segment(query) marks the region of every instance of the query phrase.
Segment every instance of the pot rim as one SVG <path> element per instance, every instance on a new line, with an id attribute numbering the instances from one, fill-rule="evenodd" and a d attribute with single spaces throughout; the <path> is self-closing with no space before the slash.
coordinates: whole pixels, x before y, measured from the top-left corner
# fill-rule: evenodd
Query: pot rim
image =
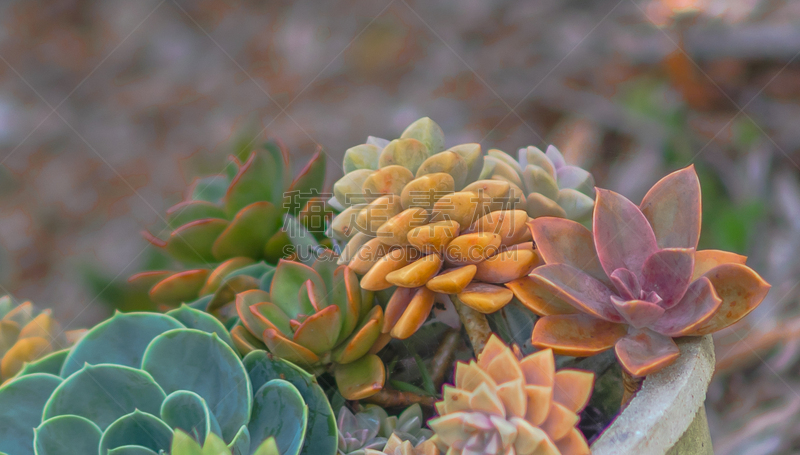
<path id="1" fill-rule="evenodd" d="M 646 377 L 641 388 L 621 414 L 611 423 L 591 446 L 593 455 L 617 455 L 621 454 L 654 455 L 662 455 L 675 445 L 692 423 L 699 409 L 703 406 L 710 381 L 714 371 L 715 361 L 713 341 L 710 335 L 700 337 L 687 337 L 676 341 L 681 351 L 680 357 L 671 365 L 656 373 Z"/>

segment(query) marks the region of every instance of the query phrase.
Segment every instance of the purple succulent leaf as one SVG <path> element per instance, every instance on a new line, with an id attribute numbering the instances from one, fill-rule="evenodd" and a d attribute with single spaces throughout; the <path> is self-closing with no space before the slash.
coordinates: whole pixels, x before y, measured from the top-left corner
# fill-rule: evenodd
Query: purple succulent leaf
<path id="1" fill-rule="evenodd" d="M 557 169 L 557 182 L 560 189 L 569 188 L 577 190 L 585 194 L 591 195 L 594 187 L 594 180 L 591 174 L 587 171 L 576 166 L 566 165 Z"/>
<path id="2" fill-rule="evenodd" d="M 618 295 L 624 299 L 631 300 L 640 298 L 642 289 L 638 279 L 634 273 L 627 269 L 621 268 L 616 270 L 609 276 L 616 289 Z"/>
<path id="3" fill-rule="evenodd" d="M 693 165 L 674 172 L 663 178 L 650 189 L 643 199 L 640 208 L 651 225 L 660 248 L 696 248 L 699 240 L 701 224 L 701 193 L 699 180 Z"/>
<path id="4" fill-rule="evenodd" d="M 641 377 L 657 371 L 673 362 L 680 354 L 679 348 L 671 338 L 660 334 L 646 328 L 642 329 L 635 329 L 631 328 L 625 337 L 619 340 L 615 346 L 615 353 L 623 368 L 632 375 Z"/>
<path id="5" fill-rule="evenodd" d="M 623 322 L 624 320 L 614 307 L 611 301 L 612 292 L 605 284 L 576 268 L 566 264 L 546 264 L 535 269 L 531 275 L 544 287 L 580 311 L 611 322 Z"/>
<path id="6" fill-rule="evenodd" d="M 692 333 L 695 329 L 708 321 L 716 314 L 722 302 L 710 280 L 706 277 L 701 277 L 690 284 L 682 299 L 674 306 L 666 310 L 663 316 L 650 327 L 663 335 L 674 337 L 684 336 Z"/>
<path id="7" fill-rule="evenodd" d="M 646 259 L 642 271 L 642 287 L 644 291 L 657 293 L 663 299 L 662 305 L 666 310 L 677 304 L 684 295 L 691 281 L 694 269 L 694 260 L 695 250 L 691 248 L 668 248 L 656 252 Z"/>
<path id="8" fill-rule="evenodd" d="M 660 306 L 658 302 L 651 302 L 643 300 L 624 300 L 612 294 L 611 300 L 617 310 L 630 325 L 636 328 L 642 328 L 647 327 L 654 323 L 664 314 L 665 310 Z"/>
<path id="9" fill-rule="evenodd" d="M 658 304 L 663 307 L 662 303 L 663 299 L 655 292 L 651 291 L 652 292 L 643 292 L 644 296 L 643 296 L 642 300 L 652 303 Z"/>
<path id="10" fill-rule="evenodd" d="M 565 159 L 559 150 L 553 145 L 549 145 L 544 153 L 553 165 L 554 169 L 557 171 L 562 167 L 566 165 Z"/>
<path id="11" fill-rule="evenodd" d="M 551 217 L 541 217 L 530 221 L 529 225 L 539 253 L 546 263 L 564 263 L 576 267 L 601 281 L 610 283 L 598 259 L 591 231 L 579 223 L 568 219 Z"/>
<path id="12" fill-rule="evenodd" d="M 609 275 L 619 268 L 625 268 L 640 276 L 645 260 L 658 250 L 654 233 L 647 220 L 637 206 L 623 196 L 612 191 L 598 188 L 593 219 L 593 234 L 599 260 L 605 272 Z"/>

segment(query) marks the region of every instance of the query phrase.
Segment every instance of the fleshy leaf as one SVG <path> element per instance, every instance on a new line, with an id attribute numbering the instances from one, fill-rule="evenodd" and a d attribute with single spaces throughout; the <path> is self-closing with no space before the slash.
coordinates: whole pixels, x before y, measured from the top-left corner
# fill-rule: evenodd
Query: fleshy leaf
<path id="1" fill-rule="evenodd" d="M 271 284 L 270 293 L 273 302 L 287 314 L 290 318 L 295 319 L 298 314 L 310 314 L 315 310 L 311 307 L 301 308 L 298 296 L 301 288 L 305 286 L 306 281 L 311 280 L 314 285 L 314 289 L 319 293 L 317 297 L 317 301 L 325 301 L 325 285 L 319 274 L 310 267 L 299 263 L 281 260 L 277 267 Z"/>
<path id="2" fill-rule="evenodd" d="M 660 248 L 696 248 L 699 240 L 701 225 L 701 201 L 700 184 L 693 165 L 674 172 L 663 178 L 652 187 L 645 196 L 640 204 L 641 210 L 651 225 Z"/>
<path id="3" fill-rule="evenodd" d="M 586 315 L 580 314 L 572 315 L 560 315 L 546 316 L 538 320 L 534 327 L 532 335 L 532 345 L 542 348 L 551 348 L 556 354 L 583 357 L 597 354 L 613 347 L 619 339 L 625 336 L 627 332 L 627 325 L 617 324 Z"/>
<path id="4" fill-rule="evenodd" d="M 272 379 L 259 388 L 254 397 L 252 416 L 248 425 L 248 429 L 253 441 L 263 441 L 270 437 L 274 437 L 281 454 L 288 455 L 296 455 L 300 453 L 307 429 L 308 409 L 300 393 L 291 383 L 281 379 Z"/>
<path id="5" fill-rule="evenodd" d="M 63 415 L 46 420 L 35 429 L 34 444 L 36 455 L 59 455 L 92 454 L 97 452 L 102 434 L 98 426 L 86 418 L 74 415 Z M 70 443 L 65 444 L 66 440 Z"/>
<path id="6" fill-rule="evenodd" d="M 217 238 L 225 229 L 228 225 L 228 221 L 223 219 L 215 218 L 208 218 L 191 222 L 180 227 L 174 230 L 166 242 L 166 248 L 169 253 L 179 261 L 189 263 L 207 263 L 215 261 L 212 251 L 212 247 Z"/>
<path id="7" fill-rule="evenodd" d="M 633 376 L 642 377 L 657 371 L 667 366 L 676 360 L 680 354 L 680 350 L 671 338 L 646 329 L 632 329 L 627 335 L 617 342 L 615 349 L 616 354 L 623 368 Z"/>
<path id="8" fill-rule="evenodd" d="M 309 160 L 301 171 L 297 175 L 284 196 L 284 208 L 288 209 L 288 213 L 295 216 L 303 209 L 310 198 L 318 195 L 322 190 L 325 179 L 326 155 L 319 148 Z"/>
<path id="9" fill-rule="evenodd" d="M 574 189 L 585 195 L 591 194 L 594 187 L 594 179 L 588 171 L 576 166 L 563 166 L 556 171 L 558 186 L 562 189 Z"/>
<path id="10" fill-rule="evenodd" d="M 549 217 L 543 217 L 531 220 L 529 224 L 533 237 L 536 242 L 537 251 L 547 264 L 562 263 L 570 265 L 581 270 L 599 280 L 607 283 L 608 279 L 600 263 L 595 249 L 591 231 L 577 222 L 563 218 Z"/>
<path id="11" fill-rule="evenodd" d="M 589 218 L 592 212 L 594 205 L 593 199 L 585 194 L 575 189 L 569 188 L 563 188 L 559 190 L 556 202 L 566 212 L 566 217 L 570 219 L 583 221 Z"/>
<path id="12" fill-rule="evenodd" d="M 648 258 L 643 265 L 641 286 L 645 292 L 656 292 L 662 300 L 661 304 L 665 309 L 669 309 L 678 303 L 688 288 L 694 267 L 694 257 L 695 253 L 694 249 L 672 248 L 659 250 Z"/>
<path id="13" fill-rule="evenodd" d="M 257 259 L 262 256 L 266 244 L 273 235 L 278 232 L 282 225 L 282 214 L 280 208 L 267 201 L 257 201 L 241 209 L 216 239 L 211 250 L 214 258 L 219 261 L 235 257 L 246 257 Z"/>
<path id="14" fill-rule="evenodd" d="M 226 213 L 217 205 L 207 201 L 201 200 L 186 200 L 175 205 L 166 210 L 167 221 L 173 229 L 194 221 L 211 218 L 224 218 Z"/>
<path id="15" fill-rule="evenodd" d="M 222 323 L 217 319 L 205 312 L 190 307 L 184 304 L 180 308 L 167 312 L 166 315 L 172 317 L 181 323 L 187 328 L 196 329 L 203 332 L 216 333 L 220 339 L 233 348 L 234 346 L 232 340 L 228 331 Z"/>
<path id="16" fill-rule="evenodd" d="M 48 399 L 61 382 L 61 378 L 49 374 L 37 373 L 10 380 L 0 388 L 0 452 L 16 455 L 34 455 L 33 441 L 35 429 L 42 421 L 42 413 Z"/>
<path id="17" fill-rule="evenodd" d="M 534 270 L 531 276 L 540 284 L 548 290 L 580 311 L 611 322 L 622 322 L 623 319 L 611 303 L 612 292 L 603 283 L 573 267 L 566 264 L 547 264 Z"/>
<path id="18" fill-rule="evenodd" d="M 71 349 L 65 349 L 53 352 L 33 362 L 26 363 L 18 375 L 22 376 L 37 373 L 45 373 L 58 376 L 65 360 Z"/>
<path id="19" fill-rule="evenodd" d="M 169 330 L 185 327 L 172 317 L 153 313 L 117 313 L 111 318 L 99 324 L 90 330 L 72 349 L 64 362 L 60 375 L 65 378 L 82 368 L 85 363 L 94 364 L 114 364 L 139 368 L 145 351 L 149 343 L 157 336 Z"/>
<path id="20" fill-rule="evenodd" d="M 721 300 L 709 279 L 702 277 L 692 283 L 680 302 L 667 310 L 661 318 L 649 328 L 664 335 L 674 337 L 684 336 L 690 334 L 708 322 L 720 308 Z"/>
<path id="21" fill-rule="evenodd" d="M 62 415 L 76 415 L 84 417 L 95 423 L 101 430 L 105 430 L 112 422 L 136 409 L 157 414 L 166 395 L 162 389 L 147 372 L 125 366 L 105 364 L 95 366 L 87 365 L 79 371 L 65 379 L 53 393 L 43 410 L 43 418 L 47 419 Z"/>
<path id="22" fill-rule="evenodd" d="M 730 252 L 718 250 L 700 250 L 695 252 L 695 261 L 694 272 L 692 278 L 692 282 L 716 266 L 728 263 L 734 263 L 744 265 L 746 262 L 747 257 Z"/>
<path id="23" fill-rule="evenodd" d="M 625 268 L 639 275 L 646 259 L 658 250 L 654 233 L 647 220 L 638 208 L 626 198 L 609 190 L 597 189 L 597 194 L 593 220 L 594 240 L 600 262 L 607 275 L 620 268 Z"/>
<path id="24" fill-rule="evenodd" d="M 385 381 L 385 372 L 383 362 L 375 355 L 367 355 L 354 362 L 343 365 L 337 365 L 334 374 L 339 391 L 347 400 L 358 400 L 366 398 L 373 395 L 382 389 Z"/>
<path id="25" fill-rule="evenodd" d="M 284 379 L 296 387 L 308 407 L 308 422 L 304 445 L 301 454 L 306 455 L 332 455 L 336 452 L 337 444 L 337 435 L 335 417 L 327 397 L 313 375 L 290 363 L 273 357 L 264 351 L 253 351 L 242 360 L 255 390 L 259 389 L 270 380 L 277 379 Z"/>
<path id="26" fill-rule="evenodd" d="M 162 404 L 160 412 L 161 419 L 174 430 L 180 429 L 195 437 L 202 446 L 210 432 L 218 434 L 222 432 L 216 419 L 209 409 L 205 400 L 194 392 L 183 390 L 173 392 L 167 397 Z"/>
<path id="27" fill-rule="evenodd" d="M 207 280 L 209 273 L 209 269 L 193 269 L 175 273 L 165 278 L 152 287 L 149 293 L 150 298 L 155 302 L 166 305 L 173 306 L 196 299 Z"/>
<path id="28" fill-rule="evenodd" d="M 121 417 L 110 425 L 104 432 L 100 441 L 100 453 L 105 453 L 109 450 L 119 447 L 135 445 L 145 447 L 157 452 L 169 450 L 173 432 L 167 425 L 154 415 L 137 410 L 131 413 Z"/>
<path id="29" fill-rule="evenodd" d="M 180 390 L 194 391 L 205 400 L 219 422 L 223 438 L 230 441 L 241 426 L 247 423 L 251 404 L 252 390 L 245 370 L 237 354 L 215 334 L 209 334 L 192 329 L 177 329 L 165 333 L 155 338 L 148 347 L 142 363 L 142 370 L 149 372 L 167 394 Z M 177 368 L 181 374 L 174 374 Z M 208 372 L 218 372 L 214 376 Z"/>
<path id="30" fill-rule="evenodd" d="M 282 199 L 283 181 L 282 163 L 277 162 L 274 156 L 268 152 L 262 151 L 253 151 L 249 158 L 241 167 L 231 183 L 225 196 L 225 209 L 230 218 L 245 207 L 255 202 L 262 201 L 269 201 L 275 203 L 280 203 Z"/>
<path id="31" fill-rule="evenodd" d="M 542 316 L 546 316 L 558 314 L 572 314 L 578 311 L 571 305 L 557 296 L 546 287 L 540 284 L 538 280 L 530 276 L 526 276 L 504 284 L 511 290 L 519 301 L 528 309 L 537 315 Z"/>

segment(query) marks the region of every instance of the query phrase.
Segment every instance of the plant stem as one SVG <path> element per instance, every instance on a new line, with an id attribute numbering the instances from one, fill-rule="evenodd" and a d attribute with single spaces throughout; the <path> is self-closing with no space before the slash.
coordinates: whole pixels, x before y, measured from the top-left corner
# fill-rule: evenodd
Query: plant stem
<path id="1" fill-rule="evenodd" d="M 460 341 L 460 334 L 458 330 L 451 329 L 446 332 L 435 354 L 431 361 L 430 372 L 433 384 L 438 391 L 445 379 L 447 371 L 452 368 L 453 361 Z"/>
<path id="2" fill-rule="evenodd" d="M 476 358 L 480 355 L 492 333 L 492 332 L 485 315 L 464 304 L 456 296 L 451 296 L 454 305 L 459 315 L 461 321 L 468 335 L 474 353 Z"/>
<path id="3" fill-rule="evenodd" d="M 375 404 L 385 408 L 392 408 L 407 407 L 418 403 L 423 406 L 428 407 L 432 407 L 436 401 L 434 397 L 421 395 L 411 392 L 406 392 L 384 387 L 380 392 L 365 399 L 364 401 Z"/>
<path id="4" fill-rule="evenodd" d="M 630 402 L 638 391 L 641 389 L 644 378 L 640 377 L 634 377 L 629 374 L 624 370 L 622 370 L 623 394 L 621 408 L 624 409 Z"/>

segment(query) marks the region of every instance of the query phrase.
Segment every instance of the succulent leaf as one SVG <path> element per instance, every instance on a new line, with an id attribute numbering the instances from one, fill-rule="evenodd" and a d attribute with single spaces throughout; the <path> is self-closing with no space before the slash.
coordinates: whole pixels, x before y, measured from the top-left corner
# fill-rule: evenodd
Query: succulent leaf
<path id="1" fill-rule="evenodd" d="M 127 446 L 141 446 L 152 450 L 156 452 L 169 450 L 173 432 L 164 422 L 154 415 L 136 410 L 115 420 L 104 432 L 99 445 L 100 453 L 106 453 L 112 449 Z"/>
<path id="2" fill-rule="evenodd" d="M 168 395 L 163 402 L 159 414 L 162 420 L 174 430 L 182 430 L 194 436 L 199 443 L 203 444 L 210 433 L 221 434 L 221 430 L 215 416 L 211 413 L 205 400 L 196 393 L 186 390 L 178 390 Z"/>
<path id="3" fill-rule="evenodd" d="M 213 218 L 207 218 L 205 219 L 197 220 L 181 226 L 173 231 L 167 241 L 165 246 L 170 255 L 182 262 L 189 263 L 205 263 L 214 262 L 215 260 L 212 250 L 214 243 L 219 235 L 228 227 L 229 222 L 225 219 Z"/>
<path id="4" fill-rule="evenodd" d="M 102 435 L 100 428 L 90 420 L 76 415 L 63 415 L 46 420 L 34 430 L 34 446 L 36 455 L 70 455 L 78 453 L 84 453 L 88 454 L 96 452 Z M 65 445 L 64 441 L 70 441 L 69 445 Z"/>
<path id="5" fill-rule="evenodd" d="M 275 435 L 275 443 L 282 455 L 298 455 L 302 448 L 307 429 L 308 409 L 300 393 L 290 382 L 280 379 L 272 379 L 263 385 L 256 391 L 253 401 L 253 415 L 247 427 L 254 441 L 264 441 L 269 437 Z"/>
<path id="6" fill-rule="evenodd" d="M 225 230 L 218 234 L 212 246 L 212 255 L 217 260 L 223 260 L 238 257 L 246 257 L 257 259 L 262 256 L 265 244 L 279 231 L 282 225 L 282 218 L 281 209 L 267 201 L 256 201 L 238 211 Z"/>
<path id="7" fill-rule="evenodd" d="M 358 360 L 344 365 L 338 365 L 334 372 L 335 379 L 339 390 L 346 399 L 351 400 L 359 400 L 370 396 L 382 389 L 385 381 L 385 373 L 383 362 L 375 355 L 370 354 L 365 356 Z"/>
<path id="8" fill-rule="evenodd" d="M 215 335 L 192 329 L 180 329 L 163 333 L 154 339 L 147 348 L 142 363 L 142 370 L 149 373 L 168 395 L 179 390 L 188 390 L 196 393 L 204 399 L 213 411 L 219 423 L 223 438 L 227 440 L 232 439 L 241 426 L 247 424 L 252 404 L 252 389 L 245 370 L 235 352 Z M 175 365 L 182 365 L 181 374 L 174 374 Z M 210 376 L 209 371 L 217 373 Z"/>
<path id="9" fill-rule="evenodd" d="M 36 373 L 14 379 L 0 386 L 0 451 L 8 454 L 33 455 L 34 451 L 33 441 L 34 435 L 34 428 L 38 427 L 42 421 L 42 415 L 45 405 L 53 391 L 58 387 L 62 380 L 57 376 L 40 373 Z"/>
<path id="10" fill-rule="evenodd" d="M 216 333 L 223 342 L 234 348 L 233 342 L 228 331 L 222 323 L 217 319 L 207 313 L 190 307 L 184 304 L 179 308 L 168 312 L 165 314 L 180 322 L 187 328 L 199 330 L 203 332 Z"/>

